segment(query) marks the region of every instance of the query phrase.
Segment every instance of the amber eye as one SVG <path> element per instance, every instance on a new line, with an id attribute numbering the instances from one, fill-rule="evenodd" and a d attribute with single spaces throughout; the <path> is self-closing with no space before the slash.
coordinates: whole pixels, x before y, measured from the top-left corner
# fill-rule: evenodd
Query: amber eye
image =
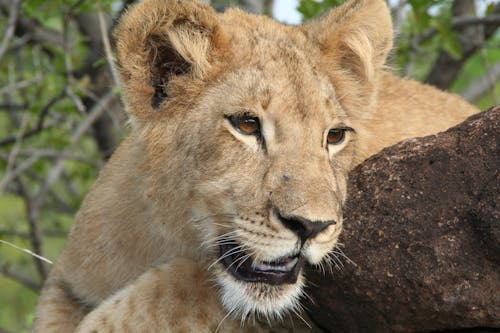
<path id="1" fill-rule="evenodd" d="M 260 123 L 258 118 L 248 115 L 233 115 L 228 117 L 229 120 L 232 126 L 241 133 L 247 135 L 260 135 Z"/>
<path id="2" fill-rule="evenodd" d="M 343 142 L 345 138 L 345 135 L 346 129 L 330 129 L 328 133 L 327 139 L 327 143 L 330 144 L 334 145 L 339 144 Z"/>

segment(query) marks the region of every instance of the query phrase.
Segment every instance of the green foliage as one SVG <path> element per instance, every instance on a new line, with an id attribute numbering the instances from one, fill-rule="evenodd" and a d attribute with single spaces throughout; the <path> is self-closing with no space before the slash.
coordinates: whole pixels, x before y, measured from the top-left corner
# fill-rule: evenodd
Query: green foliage
<path id="1" fill-rule="evenodd" d="M 0 60 L 0 141 L 36 131 L 17 143 L 0 144 L 0 184 L 6 175 L 24 164 L 29 166 L 4 188 L 0 190 L 0 239 L 30 250 L 34 250 L 29 234 L 30 230 L 27 214 L 33 199 L 39 195 L 39 191 L 59 160 L 63 162 L 63 171 L 43 198 L 43 205 L 36 222 L 42 234 L 42 255 L 51 260 L 55 260 L 63 248 L 76 211 L 95 178 L 102 160 L 91 130 L 74 142 L 71 137 L 87 116 L 84 111 L 78 111 L 77 104 L 84 100 L 98 98 L 89 90 L 93 87 L 88 74 L 76 75 L 77 71 L 84 67 L 91 52 L 87 43 L 88 39 L 78 28 L 73 18 L 84 13 L 94 13 L 100 9 L 107 15 L 115 15 L 121 4 L 115 0 L 88 1 L 72 0 L 55 0 L 51 1 L 29 0 L 21 3 L 20 14 L 26 21 L 34 22 L 50 38 L 46 40 L 31 40 L 14 37 L 8 50 Z M 33 311 L 39 294 L 18 281 L 0 274 L 0 330 L 6 329 L 10 332 L 29 332 L 33 318 Z M 34 283 L 41 284 L 42 278 L 35 267 L 33 256 L 5 244 L 0 244 L 0 268 L 6 268 L 26 277 Z M 0 38 L 4 35 L 7 20 L 0 10 Z M 96 70 L 107 65 L 105 60 L 98 60 L 92 68 Z M 41 123 L 43 128 L 36 132 Z"/>
<path id="2" fill-rule="evenodd" d="M 331 8 L 339 5 L 345 2 L 347 0 L 325 0 L 321 1 L 311 0 L 301 0 L 297 9 L 302 15 L 304 21 L 317 17 L 321 15 Z"/>
<path id="3" fill-rule="evenodd" d="M 75 15 L 83 13 L 89 13 L 98 11 L 100 9 L 105 12 L 110 13 L 118 2 L 115 0 L 86 1 L 76 0 L 53 0 L 49 1 L 43 0 L 31 0 L 27 1 L 23 1 L 22 8 L 27 17 L 35 18 L 47 28 L 61 29 L 64 19 L 68 18 L 67 16 Z"/>
<path id="4" fill-rule="evenodd" d="M 484 68 L 496 63 L 500 60 L 500 48 L 496 47 L 491 47 L 489 48 L 485 48 L 480 52 L 471 57 L 469 61 L 465 65 L 462 73 L 458 79 L 453 84 L 450 89 L 452 91 L 458 93 L 463 91 L 475 80 L 482 76 L 484 72 Z M 500 82 L 498 82 L 490 93 L 479 99 L 476 103 L 480 109 L 485 110 L 498 103 L 498 99 L 494 98 L 500 96 Z M 488 42 L 493 45 L 500 45 L 500 35 L 498 35 Z"/>
<path id="5" fill-rule="evenodd" d="M 0 276 L 1 295 L 0 316 L 0 327 L 8 327 L 12 332 L 27 333 L 31 331 L 32 322 L 34 317 L 33 310 L 35 306 L 38 295 L 34 292 L 18 284 L 12 280 L 4 277 Z M 0 247 L 0 251 L 2 251 L 1 245 Z"/>
<path id="6" fill-rule="evenodd" d="M 418 59 L 425 59 L 423 63 L 418 65 L 424 66 L 426 70 L 420 72 L 426 73 L 432 63 L 427 56 L 423 57 L 422 54 L 417 54 L 417 57 L 411 58 L 416 52 L 423 53 L 436 54 L 441 47 L 458 60 L 462 55 L 461 49 L 457 39 L 456 33 L 452 29 L 452 20 L 451 9 L 452 1 L 446 0 L 422 0 L 424 1 L 410 0 L 411 10 L 408 14 L 408 18 L 401 28 L 401 34 L 398 41 L 397 53 L 397 62 L 400 68 L 403 68 L 414 61 L 418 61 Z M 419 38 L 432 30 L 435 29 L 437 33 L 430 38 L 419 42 Z M 423 78 L 416 75 L 417 78 L 421 79 Z M 415 51 L 415 47 L 420 48 Z"/>
<path id="7" fill-rule="evenodd" d="M 33 309 L 36 303 L 37 295 L 35 292 L 12 280 L 0 275 L 0 314 L 0 327 L 7 327 L 11 329 L 15 328 L 15 332 L 28 332 L 31 325 L 32 316 Z M 5 232 L 5 230 L 16 230 L 20 232 L 27 232 L 26 226 L 19 226 L 19 222 L 26 218 L 23 202 L 19 197 L 12 195 L 4 195 L 0 197 L 0 239 L 23 246 L 30 246 L 26 242 L 25 238 L 17 237 Z M 31 257 L 5 244 L 0 244 L 0 262 L 9 268 L 14 268 L 27 276 L 34 276 L 33 267 Z"/>

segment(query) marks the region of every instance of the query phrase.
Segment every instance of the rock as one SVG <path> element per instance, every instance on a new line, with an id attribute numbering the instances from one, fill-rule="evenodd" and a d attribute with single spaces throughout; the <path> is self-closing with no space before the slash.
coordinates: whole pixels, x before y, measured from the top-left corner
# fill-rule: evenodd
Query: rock
<path id="1" fill-rule="evenodd" d="M 332 274 L 323 274 L 311 268 L 306 274 L 312 283 L 308 293 L 311 299 L 307 307 L 313 321 L 328 332 L 425 332 L 474 328 L 482 332 L 499 331 L 500 325 L 500 183 L 500 106 L 474 116 L 448 131 L 432 136 L 409 140 L 388 148 L 356 168 L 350 175 L 350 194 L 344 214 L 344 230 L 340 240 L 347 260 L 337 251 L 337 255 L 343 262 L 341 269 L 334 268 Z"/>

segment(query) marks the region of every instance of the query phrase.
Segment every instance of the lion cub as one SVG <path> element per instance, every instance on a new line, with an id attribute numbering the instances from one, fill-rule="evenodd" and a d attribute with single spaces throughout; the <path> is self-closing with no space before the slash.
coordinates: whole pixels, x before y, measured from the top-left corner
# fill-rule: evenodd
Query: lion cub
<path id="1" fill-rule="evenodd" d="M 306 282 L 303 265 L 320 265 L 327 261 L 342 228 L 342 208 L 347 195 L 346 183 L 349 170 L 384 147 L 409 137 L 422 136 L 441 131 L 478 111 L 458 97 L 409 80 L 398 78 L 385 70 L 386 58 L 392 47 L 393 33 L 389 11 L 384 0 L 350 1 L 321 18 L 301 26 L 289 26 L 233 8 L 220 15 L 201 1 L 145 0 L 131 7 L 122 19 L 116 31 L 118 64 L 123 87 L 123 98 L 131 120 L 132 132 L 105 166 L 78 213 L 66 247 L 45 284 L 37 310 L 34 332 L 207 332 L 278 331 L 292 325 L 300 331 L 300 302 Z"/>

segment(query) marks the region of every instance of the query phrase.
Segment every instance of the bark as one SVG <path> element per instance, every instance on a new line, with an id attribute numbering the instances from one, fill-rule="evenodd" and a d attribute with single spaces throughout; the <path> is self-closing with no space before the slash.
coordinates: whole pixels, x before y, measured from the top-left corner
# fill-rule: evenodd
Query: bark
<path id="1" fill-rule="evenodd" d="M 460 73 L 466 61 L 478 50 L 483 46 L 485 41 L 492 37 L 500 25 L 500 21 L 494 21 L 487 24 L 471 24 L 457 27 L 454 30 L 459 39 L 459 44 L 462 52 L 462 56 L 459 60 L 454 58 L 444 50 L 441 50 L 425 82 L 441 89 L 445 90 L 451 86 Z M 475 15 L 475 4 L 473 0 L 455 0 L 453 4 L 452 11 L 453 17 L 466 17 Z M 494 9 L 491 15 L 495 15 L 500 13 L 500 4 L 497 4 Z"/>
<path id="2" fill-rule="evenodd" d="M 313 320 L 328 332 L 427 332 L 473 328 L 470 332 L 498 332 L 500 325 L 500 203 L 500 106 L 472 117 L 462 124 L 438 135 L 409 140 L 384 150 L 355 169 L 350 176 L 350 197 L 346 205 L 344 227 L 340 242 L 345 243 L 344 252 L 354 263 L 346 263 L 343 268 L 326 275 L 311 269 L 307 274 L 312 286 L 308 291 L 312 301 L 307 307 Z"/>

